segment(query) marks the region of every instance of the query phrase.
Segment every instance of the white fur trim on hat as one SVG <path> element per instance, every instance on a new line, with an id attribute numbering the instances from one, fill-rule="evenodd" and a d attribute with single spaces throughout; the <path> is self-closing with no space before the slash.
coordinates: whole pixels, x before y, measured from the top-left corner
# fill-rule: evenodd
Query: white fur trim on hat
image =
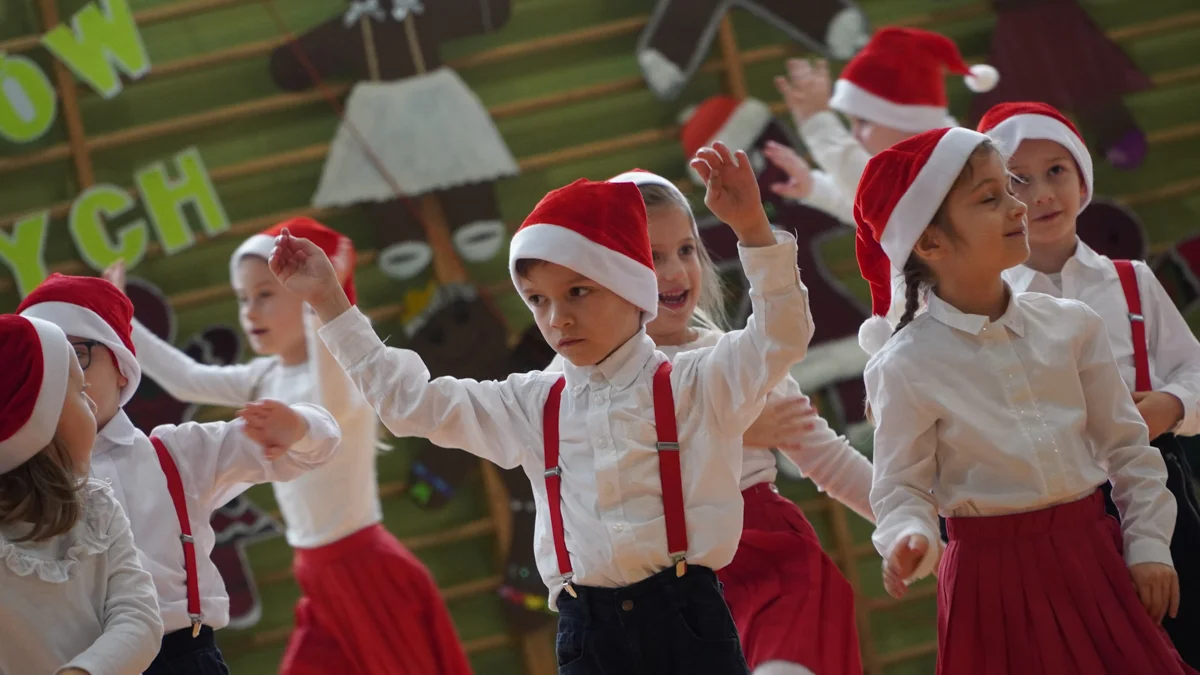
<path id="1" fill-rule="evenodd" d="M 116 358 L 122 375 L 127 379 L 127 385 L 121 389 L 119 405 L 123 406 L 131 400 L 139 385 L 141 376 L 141 368 L 135 356 L 126 346 L 112 326 L 99 315 L 86 307 L 66 302 L 44 302 L 32 305 L 22 312 L 21 316 L 43 320 L 54 324 L 67 335 L 99 342 L 112 351 Z"/>
<path id="2" fill-rule="evenodd" d="M 657 315 L 658 300 L 657 277 L 653 269 L 627 256 L 590 240 L 583 235 L 564 227 L 551 224 L 533 224 L 522 227 L 514 236 L 511 242 L 509 256 L 510 273 L 515 286 L 520 287 L 514 263 L 521 259 L 534 259 L 546 261 L 566 267 L 594 281 L 643 310 L 643 321 L 648 322 Z"/>
<path id="3" fill-rule="evenodd" d="M 863 322 L 860 326 L 858 333 L 858 342 L 861 349 L 869 355 L 873 355 L 882 349 L 890 338 L 894 331 L 889 321 L 884 316 L 874 315 Z"/>
<path id="4" fill-rule="evenodd" d="M 880 244 L 895 269 L 902 269 L 919 237 L 929 225 L 974 150 L 988 138 L 980 133 L 957 126 L 946 131 L 915 178 L 898 201 L 890 215 L 880 238 Z"/>
<path id="5" fill-rule="evenodd" d="M 721 127 L 708 142 L 709 145 L 719 141 L 728 146 L 732 151 L 743 150 L 748 151 L 761 134 L 765 128 L 773 119 L 770 109 L 765 103 L 756 99 L 747 99 L 742 101 Z"/>
<path id="6" fill-rule="evenodd" d="M 237 265 L 243 257 L 251 255 L 269 260 L 275 244 L 275 237 L 259 234 L 255 234 L 244 241 L 233 253 L 230 260 L 230 268 L 231 280 L 236 279 Z"/>
<path id="7" fill-rule="evenodd" d="M 945 107 L 935 106 L 898 104 L 876 95 L 846 79 L 838 79 L 835 83 L 829 104 L 831 108 L 849 116 L 860 118 L 869 122 L 887 126 L 905 132 L 918 133 L 943 127 L 948 112 Z"/>
<path id="8" fill-rule="evenodd" d="M 42 354 L 43 371 L 42 382 L 30 419 L 10 437 L 0 442 L 0 474 L 6 473 L 26 462 L 49 444 L 55 434 L 65 400 L 72 349 L 63 331 L 53 323 L 26 316 L 37 332 Z"/>
<path id="9" fill-rule="evenodd" d="M 1093 162 L 1086 146 L 1076 133 L 1056 119 L 1045 115 L 1035 114 L 1017 114 L 1005 120 L 988 131 L 987 135 L 994 140 L 998 148 L 1005 157 L 1010 157 L 1025 139 L 1049 140 L 1060 144 L 1070 152 L 1084 178 L 1087 194 L 1080 204 L 1080 212 L 1090 203 L 1093 192 Z"/>
<path id="10" fill-rule="evenodd" d="M 688 201 L 676 184 L 662 176 L 650 172 L 642 171 L 629 171 L 613 177 L 607 182 L 616 183 L 630 183 L 638 186 L 645 185 L 656 185 L 669 189 L 673 195 L 687 205 Z"/>

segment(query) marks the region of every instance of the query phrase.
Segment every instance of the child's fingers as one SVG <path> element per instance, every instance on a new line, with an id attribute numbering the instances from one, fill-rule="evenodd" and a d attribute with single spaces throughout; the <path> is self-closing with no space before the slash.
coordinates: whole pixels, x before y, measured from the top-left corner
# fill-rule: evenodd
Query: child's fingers
<path id="1" fill-rule="evenodd" d="M 828 60 L 821 58 L 816 61 L 816 75 L 827 79 L 829 75 L 829 69 Z"/>
<path id="2" fill-rule="evenodd" d="M 700 149 L 696 154 L 696 158 L 704 161 L 708 163 L 711 169 L 715 171 L 719 171 L 723 163 L 722 157 L 715 147 L 706 147 Z"/>
<path id="3" fill-rule="evenodd" d="M 788 73 L 794 82 L 800 79 L 806 78 L 811 72 L 812 68 L 808 60 L 800 58 L 793 58 L 788 61 Z"/>
<path id="4" fill-rule="evenodd" d="M 1180 601 L 1181 590 L 1178 575 L 1176 574 L 1172 576 L 1169 594 L 1169 607 L 1168 611 L 1171 618 L 1177 618 Z"/>
<path id="5" fill-rule="evenodd" d="M 745 173 L 753 174 L 753 169 L 747 153 L 743 150 L 738 150 L 733 156 L 734 163 L 738 171 Z"/>
<path id="6" fill-rule="evenodd" d="M 733 167 L 737 167 L 737 162 L 734 154 L 726 144 L 718 141 L 713 146 L 714 150 L 718 153 L 723 163 L 728 166 Z"/>
<path id="7" fill-rule="evenodd" d="M 691 161 L 690 164 L 697 172 L 705 184 L 709 183 L 712 172 L 710 165 L 702 159 L 696 158 Z"/>

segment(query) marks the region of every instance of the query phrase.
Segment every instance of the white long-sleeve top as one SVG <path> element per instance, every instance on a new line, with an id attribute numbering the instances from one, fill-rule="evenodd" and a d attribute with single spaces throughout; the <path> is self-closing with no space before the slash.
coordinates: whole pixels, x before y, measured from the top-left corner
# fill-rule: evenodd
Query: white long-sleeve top
<path id="1" fill-rule="evenodd" d="M 0 527 L 0 675 L 51 675 L 65 668 L 79 668 L 93 675 L 136 675 L 150 665 L 160 649 L 163 632 L 152 577 L 140 566 L 128 519 L 108 486 L 91 479 L 84 487 L 84 515 L 71 531 L 48 541 L 12 543 L 30 531 L 29 524 L 11 524 Z"/>
<path id="2" fill-rule="evenodd" d="M 929 310 L 899 332 L 869 363 L 865 373 L 868 400 L 876 423 L 871 504 L 879 522 L 872 541 L 886 559 L 908 535 L 923 535 L 932 543 L 939 541 L 937 514 L 956 517 L 993 516 L 1038 510 L 1084 498 L 1109 479 L 1113 482 L 1112 498 L 1121 512 L 1125 561 L 1130 565 L 1151 561 L 1171 565 L 1170 545 L 1177 505 L 1166 487 L 1166 468 L 1160 453 L 1148 444 L 1148 431 L 1116 366 L 1102 319 L 1083 303 L 1035 293 L 1014 294 L 1006 313 L 993 323 L 983 316 L 963 314 L 930 293 Z M 932 546 L 912 578 L 922 578 L 935 568 L 940 547 Z"/>
<path id="3" fill-rule="evenodd" d="M 779 450 L 808 478 L 820 489 L 852 509 L 868 520 L 873 521 L 869 499 L 872 477 L 871 462 L 853 447 L 845 437 L 837 434 L 823 417 L 814 414 L 810 419 L 813 428 L 797 433 L 793 438 L 781 439 Z M 768 448 L 744 447 L 740 485 L 743 491 L 759 483 L 776 481 L 777 473 L 775 454 Z M 673 361 L 681 353 L 697 349 L 714 347 L 724 333 L 709 329 L 699 329 L 696 339 L 684 345 L 657 345 L 657 349 Z M 793 376 L 787 375 L 771 392 L 777 395 L 789 397 L 804 396 Z M 565 361 L 557 355 L 547 368 L 546 372 L 562 372 Z"/>
<path id="4" fill-rule="evenodd" d="M 293 548 L 315 548 L 330 544 L 382 520 L 375 461 L 379 426 L 374 412 L 315 334 L 316 315 L 306 310 L 306 327 L 309 358 L 305 364 L 284 367 L 275 357 L 257 358 L 243 365 L 213 366 L 197 363 L 135 321 L 133 335 L 139 363 L 145 373 L 176 399 L 194 403 L 235 407 L 255 399 L 270 398 L 291 404 L 308 403 L 321 406 L 331 414 L 342 433 L 341 449 L 326 465 L 286 482 L 273 482 L 273 489 L 286 525 L 286 539 Z"/>
<path id="5" fill-rule="evenodd" d="M 422 436 L 443 447 L 460 448 L 505 468 L 522 467 L 530 480 L 536 505 L 535 556 L 553 608 L 561 583 L 550 527 L 544 477 L 543 412 L 550 389 L 559 377 L 566 377 L 560 411 L 560 458 L 565 539 L 578 585 L 620 587 L 635 583 L 671 565 L 666 540 L 652 397 L 652 375 L 666 358 L 642 330 L 596 367 L 565 366 L 563 374 L 539 371 L 512 375 L 502 382 L 432 378 L 416 352 L 385 347 L 360 311 L 352 309 L 320 329 L 320 336 L 378 412 L 385 425 L 397 436 Z M 744 330 L 725 334 L 715 346 L 678 356 L 671 375 L 681 446 L 682 481 L 689 540 L 688 561 L 719 570 L 733 560 L 743 523 L 741 494 L 742 434 L 759 415 L 767 394 L 803 356 L 813 330 L 805 290 L 796 267 L 796 243 L 791 235 L 778 232 L 775 246 L 738 249 L 750 284 L 753 315 Z"/>
<path id="6" fill-rule="evenodd" d="M 1183 404 L 1185 415 L 1173 432 L 1187 437 L 1200 434 L 1200 344 L 1151 269 L 1141 261 L 1133 261 L 1139 288 L 1148 346 L 1147 351 L 1152 389 L 1175 395 Z M 1135 389 L 1136 375 L 1129 310 L 1121 284 L 1111 260 L 1079 241 L 1074 254 L 1062 268 L 1060 283 L 1045 274 L 1023 265 L 1007 270 L 1003 275 L 1016 292 L 1032 291 L 1081 301 L 1097 312 L 1105 322 L 1108 336 L 1122 379 L 1131 391 Z"/>
<path id="7" fill-rule="evenodd" d="M 222 579 L 210 556 L 215 544 L 215 535 L 210 523 L 212 512 L 255 483 L 292 480 L 327 463 L 335 454 L 341 435 L 331 415 L 318 407 L 302 404 L 292 407 L 308 424 L 307 435 L 274 462 L 266 459 L 260 446 L 244 434 L 242 421 L 158 426 L 150 434 L 162 440 L 177 465 L 185 495 L 191 529 L 197 551 L 196 562 L 203 623 L 217 630 L 229 623 L 229 599 Z M 177 516 L 158 457 L 147 435 L 135 428 L 124 412 L 120 412 L 99 432 L 92 456 L 92 476 L 110 484 L 116 497 L 130 519 L 142 567 L 153 576 L 164 626 L 167 633 L 191 626 L 187 611 L 185 563 Z"/>

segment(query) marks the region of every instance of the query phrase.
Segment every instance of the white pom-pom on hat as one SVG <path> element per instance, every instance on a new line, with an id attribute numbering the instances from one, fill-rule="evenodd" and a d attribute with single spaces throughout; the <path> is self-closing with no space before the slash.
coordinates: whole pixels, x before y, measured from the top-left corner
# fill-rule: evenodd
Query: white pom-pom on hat
<path id="1" fill-rule="evenodd" d="M 893 330 L 889 321 L 884 316 L 874 315 L 861 324 L 858 333 L 858 341 L 861 348 L 869 355 L 873 355 L 880 351 L 891 337 Z"/>
<path id="2" fill-rule="evenodd" d="M 999 82 L 1000 76 L 998 70 L 992 66 L 985 64 L 978 64 L 970 67 L 970 74 L 964 77 L 967 88 L 973 92 L 978 93 L 983 93 L 993 90 Z"/>

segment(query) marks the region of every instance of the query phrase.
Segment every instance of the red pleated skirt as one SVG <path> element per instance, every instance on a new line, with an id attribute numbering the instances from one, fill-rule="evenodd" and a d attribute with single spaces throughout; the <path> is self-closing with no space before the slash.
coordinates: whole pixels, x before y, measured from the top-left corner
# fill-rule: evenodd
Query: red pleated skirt
<path id="1" fill-rule="evenodd" d="M 381 525 L 374 525 L 329 545 L 315 549 L 296 549 L 294 561 L 295 576 L 304 594 L 296 608 L 296 624 L 279 672 L 283 675 L 469 675 L 471 670 L 448 611 L 430 574 L 420 561 Z"/>
<path id="2" fill-rule="evenodd" d="M 731 564 L 718 572 L 718 579 L 723 583 L 726 601 L 739 631 L 746 660 L 752 670 L 767 662 L 780 661 L 800 665 L 819 675 L 861 675 L 863 671 L 856 626 L 853 589 L 832 560 L 822 550 L 819 539 L 798 506 L 779 495 L 773 483 L 761 483 L 744 490 L 744 526 L 737 553 Z"/>
<path id="3" fill-rule="evenodd" d="M 1033 512 L 993 517 L 948 518 L 949 544 L 940 563 L 938 595 L 938 675 L 1195 675 L 1180 659 L 1160 626 L 1153 622 L 1139 600 L 1122 555 L 1122 536 L 1117 522 L 1106 514 L 1101 491 L 1075 502 Z"/>

